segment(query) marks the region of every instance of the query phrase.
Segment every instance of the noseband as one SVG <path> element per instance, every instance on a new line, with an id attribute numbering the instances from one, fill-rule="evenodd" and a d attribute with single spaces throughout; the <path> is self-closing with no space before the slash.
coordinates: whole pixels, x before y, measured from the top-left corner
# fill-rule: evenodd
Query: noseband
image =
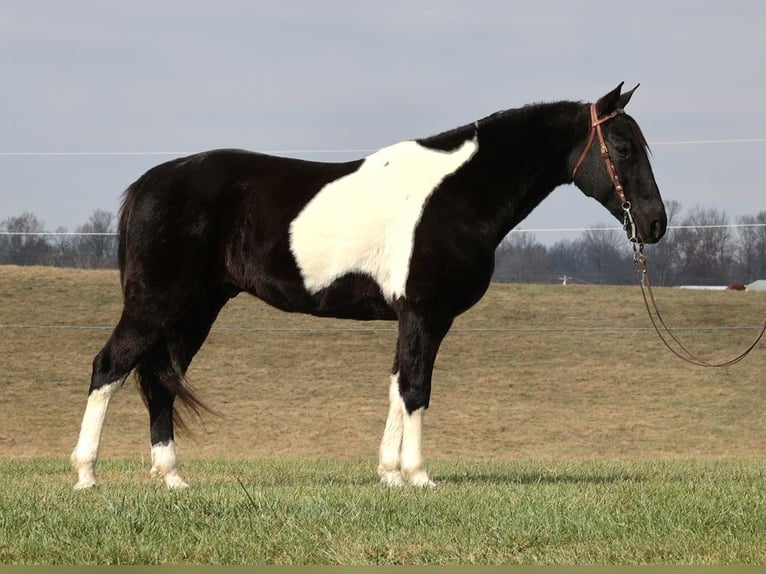
<path id="1" fill-rule="evenodd" d="M 636 228 L 631 211 L 631 203 L 628 201 L 605 142 L 601 126 L 603 124 L 619 115 L 625 113 L 621 107 L 611 113 L 600 118 L 597 115 L 595 104 L 590 104 L 591 126 L 586 144 L 572 172 L 572 181 L 587 156 L 595 137 L 599 138 L 600 152 L 610 179 L 621 202 L 622 208 L 625 214 L 622 228 L 630 232 L 630 241 L 634 243 L 639 242 L 636 232 Z"/>

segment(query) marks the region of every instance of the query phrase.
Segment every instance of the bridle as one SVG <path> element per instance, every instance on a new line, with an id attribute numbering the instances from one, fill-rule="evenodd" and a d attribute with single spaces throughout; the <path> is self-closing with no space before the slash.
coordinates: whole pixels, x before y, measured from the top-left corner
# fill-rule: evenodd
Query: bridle
<path id="1" fill-rule="evenodd" d="M 631 210 L 631 204 L 627 198 L 606 144 L 601 125 L 624 113 L 624 109 L 618 108 L 606 116 L 598 117 L 595 104 L 591 103 L 589 108 L 590 112 L 591 124 L 586 144 L 572 171 L 571 180 L 573 180 L 592 147 L 594 139 L 598 137 L 601 157 L 604 161 L 608 175 L 622 206 L 624 212 L 623 229 L 629 232 L 629 239 L 634 244 L 643 244 L 638 238 Z"/>
<path id="2" fill-rule="evenodd" d="M 596 137 L 598 137 L 601 157 L 604 161 L 607 172 L 624 211 L 623 229 L 627 232 L 633 247 L 633 262 L 647 312 L 654 328 L 662 342 L 674 355 L 687 362 L 702 367 L 725 367 L 733 365 L 745 358 L 758 344 L 766 332 L 766 321 L 754 342 L 743 352 L 735 358 L 719 363 L 712 363 L 699 358 L 687 349 L 666 324 L 657 306 L 649 277 L 646 257 L 644 253 L 644 243 L 638 238 L 631 210 L 631 204 L 628 200 L 606 145 L 601 125 L 625 112 L 621 107 L 608 114 L 599 118 L 594 104 L 590 104 L 590 112 L 591 124 L 587 142 L 572 171 L 571 180 L 573 180 L 589 152 Z M 677 345 L 678 350 L 670 344 L 670 339 Z"/>

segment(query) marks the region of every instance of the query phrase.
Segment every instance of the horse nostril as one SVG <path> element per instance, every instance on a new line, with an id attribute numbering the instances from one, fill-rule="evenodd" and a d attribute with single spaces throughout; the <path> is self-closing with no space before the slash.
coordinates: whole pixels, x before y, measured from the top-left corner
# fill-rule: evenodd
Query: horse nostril
<path id="1" fill-rule="evenodd" d="M 650 233 L 653 240 L 657 241 L 664 235 L 665 231 L 665 225 L 659 220 L 652 220 L 650 227 Z"/>

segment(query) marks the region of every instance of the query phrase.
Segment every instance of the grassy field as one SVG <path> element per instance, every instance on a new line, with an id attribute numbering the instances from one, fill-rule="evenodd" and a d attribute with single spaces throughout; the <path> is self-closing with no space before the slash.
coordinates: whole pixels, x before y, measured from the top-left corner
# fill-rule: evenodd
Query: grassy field
<path id="1" fill-rule="evenodd" d="M 367 462 L 288 460 L 234 461 L 194 461 L 187 466 L 197 479 L 195 488 L 179 492 L 145 485 L 145 468 L 134 461 L 109 461 L 104 468 L 110 486 L 87 492 L 74 492 L 62 477 L 68 469 L 61 459 L 24 459 L 0 463 L 0 563 L 96 564 L 455 564 L 766 564 L 766 492 L 763 487 L 766 465 L 730 462 L 574 463 L 438 463 L 434 467 L 444 481 L 435 489 L 390 489 L 372 482 Z"/>
<path id="2" fill-rule="evenodd" d="M 395 341 L 394 324 L 333 321 L 280 313 L 244 295 L 229 303 L 190 370 L 190 381 L 219 416 L 208 416 L 178 441 L 182 473 L 193 487 L 188 493 L 170 493 L 155 487 L 148 477 L 148 417 L 136 390 L 129 384 L 114 400 L 104 433 L 102 490 L 76 495 L 66 459 L 74 445 L 86 398 L 90 365 L 120 313 L 117 272 L 0 266 L 0 533 L 0 562 L 459 562 L 630 563 L 653 562 L 765 563 L 764 545 L 751 532 L 764 532 L 763 463 L 766 458 L 766 391 L 763 383 L 764 347 L 734 367 L 712 371 L 689 366 L 667 353 L 651 330 L 637 287 L 494 285 L 482 302 L 459 319 L 443 344 L 435 370 L 431 407 L 426 418 L 424 450 L 439 487 L 433 491 L 388 491 L 375 484 L 376 453 L 387 410 L 387 388 Z M 664 317 L 690 347 L 712 361 L 730 357 L 752 340 L 766 314 L 766 296 L 758 293 L 656 290 Z M 139 546 L 156 528 L 169 537 L 172 524 L 189 515 L 178 545 Z M 62 542 L 55 526 L 73 519 Z M 259 533 L 248 546 L 237 529 Z M 443 534 L 432 545 L 425 536 L 432 527 Z M 214 522 L 224 535 L 206 541 Z M 89 536 L 94 528 L 104 530 L 96 545 Z M 233 544 L 220 550 L 215 541 L 227 539 Z"/>

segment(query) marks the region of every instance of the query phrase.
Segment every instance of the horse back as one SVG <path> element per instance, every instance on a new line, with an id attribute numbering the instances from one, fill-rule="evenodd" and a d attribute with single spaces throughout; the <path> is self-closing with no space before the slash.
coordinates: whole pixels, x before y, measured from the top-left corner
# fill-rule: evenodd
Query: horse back
<path id="1" fill-rule="evenodd" d="M 210 151 L 172 160 L 151 168 L 126 190 L 120 212 L 118 258 L 123 288 L 127 289 L 131 283 L 157 285 L 157 289 L 178 289 L 187 281 L 201 287 L 225 282 L 239 291 L 247 291 L 284 310 L 314 313 L 320 311 L 316 299 L 304 289 L 302 277 L 290 249 L 289 225 L 324 185 L 356 170 L 361 162 L 334 163 L 312 162 L 245 151 L 227 149 Z"/>

